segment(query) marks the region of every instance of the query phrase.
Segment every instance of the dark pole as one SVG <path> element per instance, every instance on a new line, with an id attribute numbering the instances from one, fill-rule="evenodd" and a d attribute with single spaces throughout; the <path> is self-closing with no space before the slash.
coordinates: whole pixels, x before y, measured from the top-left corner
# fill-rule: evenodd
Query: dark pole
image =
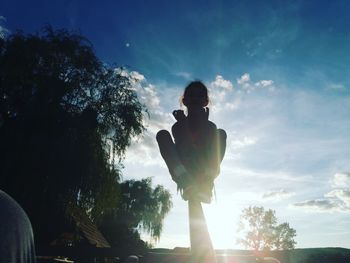
<path id="1" fill-rule="evenodd" d="M 189 211 L 189 222 L 190 236 L 191 252 L 192 258 L 191 263 L 217 263 L 215 253 L 208 230 L 206 222 L 201 203 L 197 200 L 191 199 L 188 201 Z"/>

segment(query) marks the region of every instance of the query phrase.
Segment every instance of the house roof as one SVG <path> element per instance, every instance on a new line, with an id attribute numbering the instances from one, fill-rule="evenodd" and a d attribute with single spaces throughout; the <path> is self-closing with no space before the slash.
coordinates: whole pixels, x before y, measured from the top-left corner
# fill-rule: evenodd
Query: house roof
<path id="1" fill-rule="evenodd" d="M 76 206 L 71 206 L 69 210 L 70 210 L 70 214 L 75 224 L 80 231 L 90 244 L 100 248 L 109 248 L 111 247 L 107 240 L 104 237 L 97 227 L 83 210 Z"/>

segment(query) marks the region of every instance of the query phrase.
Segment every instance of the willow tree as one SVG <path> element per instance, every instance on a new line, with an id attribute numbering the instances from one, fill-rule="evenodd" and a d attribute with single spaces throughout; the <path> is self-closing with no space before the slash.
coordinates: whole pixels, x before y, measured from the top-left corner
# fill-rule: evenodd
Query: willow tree
<path id="1" fill-rule="evenodd" d="M 105 214 L 100 223 L 100 229 L 111 244 L 113 246 L 117 247 L 127 255 L 131 253 L 144 253 L 147 246 L 144 242 L 140 242 L 140 234 L 144 232 L 148 233 L 152 241 L 157 241 L 160 237 L 163 225 L 163 220 L 170 210 L 172 206 L 170 193 L 160 185 L 153 187 L 151 178 L 146 178 L 141 180 L 129 180 L 122 182 L 120 186 L 121 192 L 120 204 L 111 211 Z"/>
<path id="2" fill-rule="evenodd" d="M 20 31 L 0 41 L 0 188 L 12 195 L 24 207 L 32 221 L 37 240 L 46 240 L 54 236 L 59 229 L 58 215 L 65 211 L 68 204 L 77 205 L 89 212 L 90 217 L 96 220 L 108 211 L 114 208 L 118 202 L 120 194 L 119 180 L 120 176 L 120 165 L 132 137 L 140 135 L 144 129 L 142 123 L 144 107 L 139 101 L 133 87 L 136 80 L 130 76 L 103 64 L 95 55 L 91 43 L 81 35 L 63 30 L 57 31 L 47 28 L 43 33 L 34 35 L 24 35 Z"/>

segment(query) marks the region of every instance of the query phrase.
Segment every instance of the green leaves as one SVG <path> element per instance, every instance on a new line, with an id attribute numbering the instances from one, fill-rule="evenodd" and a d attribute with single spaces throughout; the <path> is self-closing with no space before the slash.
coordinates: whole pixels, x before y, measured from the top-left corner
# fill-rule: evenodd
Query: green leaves
<path id="1" fill-rule="evenodd" d="M 290 227 L 288 223 L 282 223 L 274 228 L 274 236 L 273 243 L 274 247 L 278 250 L 285 250 L 294 248 L 296 243 L 293 238 L 296 236 L 296 230 Z"/>
<path id="2" fill-rule="evenodd" d="M 288 223 L 277 224 L 277 219 L 275 213 L 275 211 L 270 209 L 266 211 L 263 207 L 249 207 L 243 210 L 240 217 L 240 221 L 239 225 L 238 232 L 243 232 L 245 236 L 243 239 L 238 239 L 237 242 L 248 248 L 256 250 L 269 250 L 273 249 L 280 250 L 293 249 L 296 243 L 293 238 L 296 236 L 296 231 L 290 227 Z"/>

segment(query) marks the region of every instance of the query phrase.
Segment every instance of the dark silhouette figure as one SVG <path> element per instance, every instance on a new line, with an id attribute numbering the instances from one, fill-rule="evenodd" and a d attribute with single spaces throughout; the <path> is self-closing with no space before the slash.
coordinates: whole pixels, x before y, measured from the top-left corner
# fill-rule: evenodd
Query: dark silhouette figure
<path id="1" fill-rule="evenodd" d="M 157 139 L 161 154 L 166 163 L 173 180 L 177 183 L 178 187 L 181 191 L 184 200 L 195 199 L 207 203 L 211 202 L 214 179 L 218 176 L 220 169 L 220 164 L 224 156 L 226 145 L 226 133 L 223 129 L 218 129 L 214 123 L 208 120 L 209 114 L 209 108 L 207 108 L 209 102 L 208 91 L 204 84 L 199 81 L 193 81 L 186 88 L 181 102 L 187 107 L 187 117 L 182 110 L 176 110 L 172 113 L 177 121 L 172 127 L 172 132 L 175 142 L 174 143 L 169 132 L 165 130 L 158 131 Z"/>
<path id="2" fill-rule="evenodd" d="M 176 182 L 184 200 L 188 200 L 192 262 L 207 262 L 216 263 L 216 257 L 208 231 L 201 204 L 201 202 L 207 203 L 211 203 L 214 180 L 218 175 L 220 170 L 220 164 L 224 156 L 226 145 L 226 131 L 218 129 L 214 123 L 208 120 L 209 114 L 209 110 L 207 107 L 209 102 L 208 91 L 204 84 L 199 81 L 193 81 L 185 89 L 182 99 L 183 105 L 187 107 L 187 117 L 183 110 L 176 110 L 172 113 L 177 121 L 172 127 L 172 132 L 175 142 L 168 131 L 162 130 L 157 133 L 157 140 L 161 154 L 166 163 L 172 178 Z"/>
<path id="3" fill-rule="evenodd" d="M 0 190 L 0 209 L 1 213 L 0 220 L 0 262 L 15 263 L 36 263 L 33 233 L 30 221 L 23 209 L 19 206 L 17 202 L 4 192 Z"/>

